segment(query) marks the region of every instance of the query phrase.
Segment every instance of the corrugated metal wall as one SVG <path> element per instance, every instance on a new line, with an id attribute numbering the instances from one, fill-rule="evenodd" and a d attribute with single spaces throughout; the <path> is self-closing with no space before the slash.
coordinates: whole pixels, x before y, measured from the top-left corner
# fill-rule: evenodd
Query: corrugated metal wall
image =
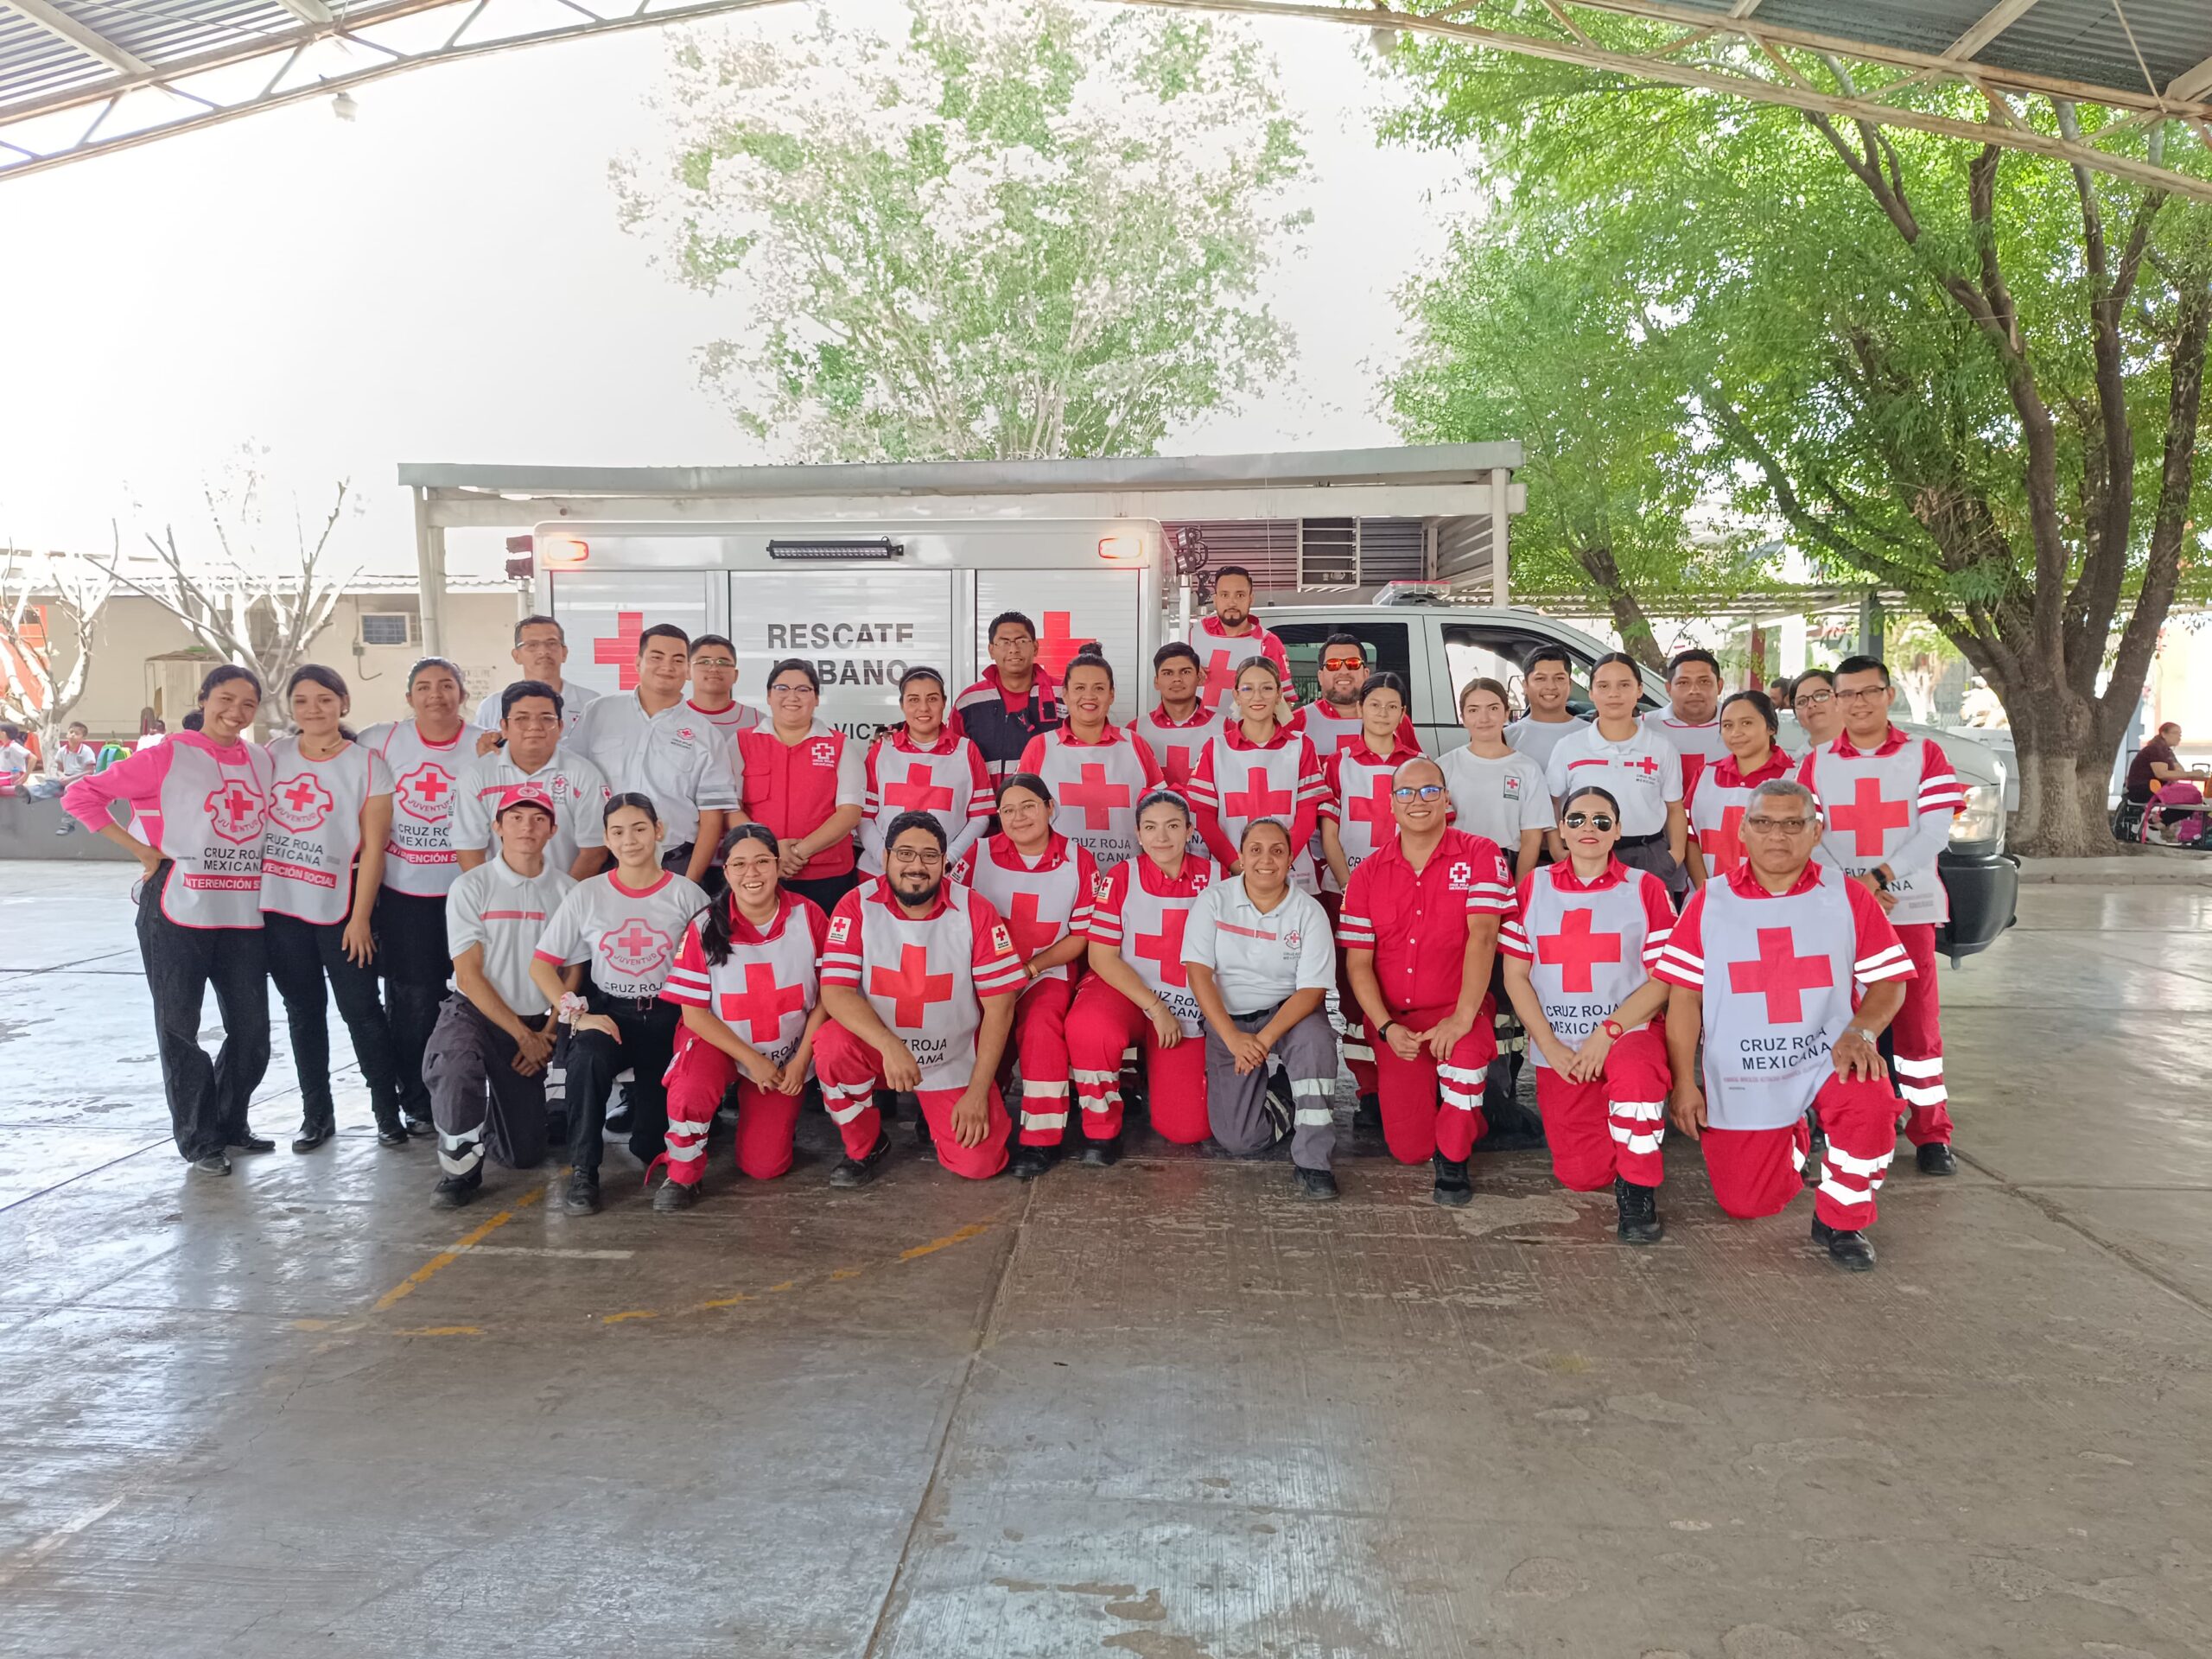
<path id="1" fill-rule="evenodd" d="M 1392 581 L 1417 580 L 1425 576 L 1425 520 L 1411 518 L 1346 518 L 1295 520 L 1190 521 L 1166 525 L 1171 539 L 1187 530 L 1202 535 L 1208 570 L 1239 564 L 1251 570 L 1256 589 L 1271 592 L 1379 587 Z M 1487 564 L 1488 524 L 1482 523 L 1483 564 Z M 1452 519 L 1441 522 L 1456 524 L 1472 521 Z"/>

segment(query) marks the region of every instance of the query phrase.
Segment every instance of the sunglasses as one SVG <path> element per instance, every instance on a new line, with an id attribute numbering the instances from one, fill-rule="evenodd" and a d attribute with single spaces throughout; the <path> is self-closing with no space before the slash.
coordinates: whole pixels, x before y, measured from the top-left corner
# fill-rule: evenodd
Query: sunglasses
<path id="1" fill-rule="evenodd" d="M 1447 792 L 1445 785 L 1395 787 L 1391 791 L 1394 798 L 1403 802 L 1417 798 L 1424 802 L 1431 802 Z"/>
<path id="2" fill-rule="evenodd" d="M 1603 833 L 1614 829 L 1616 821 L 1612 817 L 1603 813 L 1587 814 L 1577 811 L 1566 814 L 1562 820 L 1564 827 L 1570 830 L 1577 830 L 1588 826 Z"/>
<path id="3" fill-rule="evenodd" d="M 1366 666 L 1363 658 L 1354 658 L 1336 657 L 1323 659 L 1321 665 L 1324 670 L 1333 671 L 1357 670 Z"/>

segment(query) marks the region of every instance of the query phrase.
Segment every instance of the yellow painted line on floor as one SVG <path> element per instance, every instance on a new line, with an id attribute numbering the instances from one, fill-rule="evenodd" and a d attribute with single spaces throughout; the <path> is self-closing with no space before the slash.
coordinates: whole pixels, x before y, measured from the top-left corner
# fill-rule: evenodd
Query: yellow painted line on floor
<path id="1" fill-rule="evenodd" d="M 481 1336 L 485 1333 L 482 1328 L 475 1325 L 441 1325 L 404 1329 L 396 1333 L 402 1336 L 431 1338 L 458 1336 Z"/>
<path id="2" fill-rule="evenodd" d="M 903 1262 L 923 1257 L 966 1241 L 988 1230 L 991 1224 L 985 1222 L 970 1224 L 939 1238 L 912 1248 L 901 1253 L 898 1260 Z"/>
<path id="3" fill-rule="evenodd" d="M 831 1271 L 828 1276 L 830 1281 L 835 1282 L 858 1277 L 865 1270 L 859 1268 L 845 1268 Z"/>
<path id="4" fill-rule="evenodd" d="M 381 1313 L 386 1311 L 461 1257 L 462 1254 L 515 1218 L 518 1212 L 540 1200 L 543 1195 L 542 1187 L 524 1191 L 510 1207 L 499 1212 L 417 1269 L 378 1300 L 372 1311 Z"/>
<path id="5" fill-rule="evenodd" d="M 660 1317 L 658 1310 L 641 1309 L 622 1312 L 601 1316 L 601 1322 L 609 1325 L 628 1321 L 652 1319 Z"/>

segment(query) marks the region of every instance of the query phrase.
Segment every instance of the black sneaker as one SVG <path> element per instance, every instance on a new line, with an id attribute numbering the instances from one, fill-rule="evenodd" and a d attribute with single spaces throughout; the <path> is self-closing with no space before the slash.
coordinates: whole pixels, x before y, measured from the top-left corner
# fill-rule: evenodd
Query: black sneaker
<path id="1" fill-rule="evenodd" d="M 598 1182 L 592 1176 L 578 1173 L 572 1175 L 563 1198 L 563 1209 L 566 1214 L 581 1216 L 596 1213 L 601 1206 Z"/>
<path id="2" fill-rule="evenodd" d="M 832 1169 L 828 1183 L 834 1187 L 849 1189 L 864 1185 L 874 1179 L 892 1149 L 891 1136 L 887 1133 L 880 1132 L 876 1144 L 864 1157 L 856 1160 L 848 1155 Z"/>
<path id="3" fill-rule="evenodd" d="M 408 1116 L 404 1121 L 404 1128 L 411 1137 L 435 1141 L 437 1132 L 433 1118 Z"/>
<path id="4" fill-rule="evenodd" d="M 1382 1116 L 1378 1093 L 1368 1092 L 1358 1095 L 1354 1126 L 1371 1128 L 1379 1130 L 1382 1127 Z"/>
<path id="5" fill-rule="evenodd" d="M 1058 1161 L 1059 1149 L 1056 1147 L 1016 1145 L 1010 1163 L 1011 1174 L 1019 1181 L 1033 1180 L 1046 1173 Z"/>
<path id="6" fill-rule="evenodd" d="M 378 1121 L 377 1136 L 378 1144 L 383 1147 L 391 1147 L 407 1145 L 411 1138 L 409 1130 L 399 1118 L 394 1116 Z"/>
<path id="7" fill-rule="evenodd" d="M 1335 1201 L 1341 1195 L 1332 1172 L 1325 1169 L 1314 1169 L 1294 1166 L 1294 1196 L 1306 1201 Z"/>
<path id="8" fill-rule="evenodd" d="M 1918 1171 L 1923 1174 L 1939 1177 L 1948 1177 L 1955 1175 L 1957 1165 L 1951 1147 L 1948 1143 L 1930 1142 L 1916 1148 L 1916 1160 Z"/>
<path id="9" fill-rule="evenodd" d="M 296 1154 L 311 1152 L 334 1137 L 335 1132 L 334 1122 L 303 1122 L 291 1142 L 291 1148 Z"/>
<path id="10" fill-rule="evenodd" d="M 197 1172 L 212 1176 L 229 1176 L 232 1172 L 232 1162 L 224 1152 L 215 1152 L 192 1161 L 191 1168 Z"/>
<path id="11" fill-rule="evenodd" d="M 1636 1185 L 1617 1176 L 1614 1186 L 1617 1201 L 1617 1236 L 1624 1242 L 1640 1245 L 1657 1243 L 1664 1235 L 1664 1224 L 1656 1215 L 1656 1188 Z"/>
<path id="12" fill-rule="evenodd" d="M 1113 1166 L 1120 1161 L 1123 1154 L 1122 1136 L 1117 1135 L 1105 1139 L 1086 1141 L 1080 1161 L 1085 1166 L 1102 1169 Z"/>
<path id="13" fill-rule="evenodd" d="M 434 1190 L 433 1203 L 439 1207 L 454 1209 L 464 1207 L 478 1195 L 482 1180 L 480 1170 L 464 1175 L 447 1175 L 441 1179 Z"/>
<path id="14" fill-rule="evenodd" d="M 1433 1200 L 1437 1205 L 1452 1207 L 1465 1206 L 1471 1201 L 1472 1189 L 1466 1160 L 1452 1160 L 1440 1152 L 1433 1155 L 1432 1162 L 1434 1173 Z"/>
<path id="15" fill-rule="evenodd" d="M 620 1106 L 607 1113 L 603 1125 L 607 1133 L 618 1135 L 626 1135 L 632 1128 L 633 1115 L 632 1104 L 626 1096 Z"/>
<path id="16" fill-rule="evenodd" d="M 1836 1230 L 1815 1217 L 1812 1224 L 1811 1235 L 1813 1241 L 1824 1246 L 1832 1260 L 1848 1271 L 1860 1272 L 1871 1270 L 1876 1266 L 1876 1255 L 1872 1246 L 1862 1232 L 1853 1230 Z"/>
<path id="17" fill-rule="evenodd" d="M 246 1154 L 257 1154 L 273 1152 L 276 1147 L 275 1140 L 253 1135 L 250 1129 L 242 1131 L 237 1136 L 226 1138 L 226 1149 Z"/>
<path id="18" fill-rule="evenodd" d="M 697 1183 L 684 1184 L 664 1179 L 655 1191 L 652 1206 L 656 1213 L 677 1213 L 692 1207 L 698 1202 L 701 1188 Z"/>

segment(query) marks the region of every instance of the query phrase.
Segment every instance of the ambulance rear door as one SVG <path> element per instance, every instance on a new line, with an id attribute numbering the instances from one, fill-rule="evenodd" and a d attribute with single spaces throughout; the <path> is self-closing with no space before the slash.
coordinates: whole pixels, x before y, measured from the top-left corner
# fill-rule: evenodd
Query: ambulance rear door
<path id="1" fill-rule="evenodd" d="M 620 550 L 626 557 L 620 566 L 549 567 L 545 572 L 551 614 L 562 623 L 569 652 L 563 677 L 603 695 L 635 690 L 640 633 L 645 626 L 672 622 L 690 635 L 713 631 L 721 614 L 719 576 L 705 569 L 636 568 L 627 562 L 649 550 L 631 543 Z M 665 537 L 665 555 L 697 563 L 704 549 L 695 537 Z M 611 559 L 614 548 L 591 550 Z"/>

